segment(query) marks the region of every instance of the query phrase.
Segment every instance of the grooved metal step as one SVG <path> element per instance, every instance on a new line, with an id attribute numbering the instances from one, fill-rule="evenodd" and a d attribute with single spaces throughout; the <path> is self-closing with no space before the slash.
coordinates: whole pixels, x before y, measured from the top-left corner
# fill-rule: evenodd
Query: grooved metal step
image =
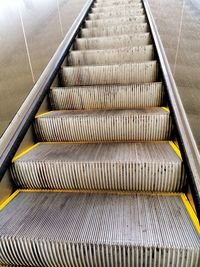
<path id="1" fill-rule="evenodd" d="M 91 11 L 93 14 L 98 13 L 114 11 L 121 10 L 132 10 L 139 9 L 143 7 L 142 4 L 143 3 L 132 3 L 130 4 L 124 4 L 112 6 L 94 7 L 91 9 Z"/>
<path id="2" fill-rule="evenodd" d="M 95 19 L 101 19 L 113 17 L 113 18 L 116 17 L 134 16 L 136 16 L 144 15 L 144 13 L 143 9 L 136 9 L 132 10 L 116 10 L 108 12 L 96 13 L 90 13 L 88 16 L 88 18 L 92 20 Z"/>
<path id="3" fill-rule="evenodd" d="M 181 195 L 146 195 L 132 194 L 128 195 L 106 194 L 64 193 L 56 193 L 38 192 L 26 193 L 20 192 L 14 200 L 5 207 L 0 216 L 0 262 L 7 264 L 55 267 L 66 266 L 113 266 L 117 267 L 124 266 L 173 266 L 198 267 L 200 256 L 200 240 L 187 211 Z"/>
<path id="4" fill-rule="evenodd" d="M 94 7 L 108 7 L 121 5 L 125 4 L 127 5 L 132 4 L 141 3 L 141 0 L 128 0 L 124 1 L 115 1 L 101 2 L 97 1 L 99 2 L 94 3 Z"/>
<path id="5" fill-rule="evenodd" d="M 172 147 L 169 142 L 134 142 L 130 143 L 92 143 L 88 144 L 66 143 L 41 143 L 14 161 L 11 167 L 11 171 L 14 182 L 21 188 L 74 189 L 116 190 L 150 191 L 173 192 L 180 191 L 185 183 L 185 175 L 183 163 Z"/>
<path id="6" fill-rule="evenodd" d="M 144 15 L 142 16 L 135 16 L 115 18 L 104 19 L 90 20 L 86 20 L 84 25 L 85 25 L 86 28 L 93 27 L 97 27 L 117 25 L 122 25 L 132 23 L 132 24 L 139 23 L 145 23 L 146 21 L 146 19 Z"/>
<path id="7" fill-rule="evenodd" d="M 162 83 L 155 83 L 138 84 L 130 85 L 108 85 L 72 87 L 67 87 L 51 88 L 50 93 L 51 104 L 53 109 L 63 110 L 68 109 L 108 109 L 128 109 L 161 106 L 163 102 L 164 88 L 162 87 Z"/>
<path id="8" fill-rule="evenodd" d="M 127 34 L 139 33 L 143 33 L 148 32 L 149 28 L 147 23 L 136 23 L 134 24 L 130 23 L 126 25 L 116 25 L 100 27 L 83 28 L 80 33 L 81 37 L 86 38 L 94 37 L 107 36 L 113 36 Z"/>
<path id="9" fill-rule="evenodd" d="M 74 43 L 73 46 L 74 49 L 82 50 L 85 49 L 110 49 L 128 47 L 133 46 L 148 45 L 152 43 L 151 40 L 150 33 L 136 33 L 133 35 L 127 35 L 111 36 L 103 37 L 83 38 L 77 38 Z"/>
<path id="10" fill-rule="evenodd" d="M 145 141 L 166 140 L 170 139 L 172 127 L 170 113 L 162 108 L 153 108 L 149 109 L 145 108 L 146 109 L 134 110 L 93 110 L 89 111 L 85 110 L 77 111 L 52 111 L 43 115 L 39 116 L 35 119 L 34 127 L 39 141 Z"/>
<path id="11" fill-rule="evenodd" d="M 5 264 L 40 266 L 85 266 L 89 267 L 96 266 L 132 266 L 173 266 L 198 267 L 200 256 L 199 250 L 200 242 L 198 235 L 188 214 L 181 195 L 146 195 L 132 194 L 128 195 L 112 194 L 60 193 L 35 192 L 29 193 L 21 192 L 15 198 L 1 213 L 0 218 L 0 263 Z"/>
<path id="12" fill-rule="evenodd" d="M 150 61 L 154 59 L 154 50 L 153 45 L 149 45 L 147 46 L 129 47 L 116 49 L 98 50 L 93 50 L 85 51 L 87 50 L 71 51 L 69 54 L 67 58 L 67 65 L 71 66 L 90 65 L 94 65 L 115 64 L 123 63 L 136 62 L 141 62 Z"/>
<path id="13" fill-rule="evenodd" d="M 154 82 L 157 81 L 158 75 L 158 65 L 156 61 L 151 61 L 143 63 L 134 63 L 114 65 L 88 66 L 62 67 L 62 74 L 63 86 L 80 85 L 98 85 L 119 84 L 144 83 Z"/>

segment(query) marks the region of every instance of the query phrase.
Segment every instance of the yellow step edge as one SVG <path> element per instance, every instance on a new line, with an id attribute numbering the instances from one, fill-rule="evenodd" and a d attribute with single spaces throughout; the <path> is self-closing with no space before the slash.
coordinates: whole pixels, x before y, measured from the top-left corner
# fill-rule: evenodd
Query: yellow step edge
<path id="1" fill-rule="evenodd" d="M 53 111 L 46 111 L 48 112 L 44 112 L 39 114 L 34 117 L 37 118 L 38 118 L 51 112 Z"/>
<path id="2" fill-rule="evenodd" d="M 161 108 L 169 113 L 170 113 L 170 111 L 168 107 L 161 107 Z"/>
<path id="3" fill-rule="evenodd" d="M 171 146 L 180 159 L 182 160 L 182 156 L 180 151 L 178 147 L 173 141 L 169 141 L 170 146 Z"/>
<path id="4" fill-rule="evenodd" d="M 200 224 L 197 216 L 189 201 L 184 193 L 181 193 L 181 198 L 184 204 L 189 215 L 191 219 L 198 234 L 200 235 Z"/>
<path id="5" fill-rule="evenodd" d="M 105 111 L 122 110 L 132 110 L 130 111 L 139 110 L 144 110 L 144 108 L 142 107 L 135 108 L 131 108 L 125 109 L 121 107 L 116 107 L 118 108 L 103 108 L 105 109 L 99 108 L 82 109 L 63 109 L 53 110 L 36 115 L 35 118 L 38 118 L 43 116 L 52 112 L 68 112 L 73 113 L 86 111 L 84 112 Z M 170 112 L 170 110 L 166 107 L 150 106 L 152 107 L 147 107 L 146 109 L 151 110 L 158 109 L 156 108 L 162 109 L 168 112 Z"/>
<path id="6" fill-rule="evenodd" d="M 5 201 L 0 204 L 0 211 L 14 199 L 20 192 L 20 190 L 16 190 L 15 192 L 8 197 Z"/>
<path id="7" fill-rule="evenodd" d="M 193 198 L 191 193 L 187 193 L 186 195 L 188 200 L 190 203 L 190 204 L 192 207 L 195 213 L 197 214 L 194 202 Z"/>
<path id="8" fill-rule="evenodd" d="M 12 160 L 12 162 L 16 161 L 16 160 L 30 151 L 39 145 L 41 143 L 37 143 L 33 145 L 22 152 L 16 155 Z"/>
<path id="9" fill-rule="evenodd" d="M 112 194 L 129 195 L 133 194 L 148 195 L 152 195 L 169 196 L 179 196 L 180 194 L 181 193 L 156 192 L 135 191 L 124 191 L 106 190 L 88 190 L 80 189 L 82 190 L 76 189 L 20 189 L 17 191 L 22 192 L 47 192 L 66 193 L 91 193 L 108 194 Z"/>

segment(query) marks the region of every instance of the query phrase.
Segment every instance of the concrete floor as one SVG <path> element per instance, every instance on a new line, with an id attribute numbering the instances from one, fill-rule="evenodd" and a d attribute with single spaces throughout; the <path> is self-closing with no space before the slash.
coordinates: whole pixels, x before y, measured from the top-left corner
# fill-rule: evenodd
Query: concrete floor
<path id="1" fill-rule="evenodd" d="M 52 56 L 76 17 L 86 0 L 17 0 L 13 2 L 12 0 L 2 0 L 0 3 L 0 34 L 1 38 L 0 69 L 0 136 L 1 136 L 26 97 L 34 83 L 38 78 Z M 195 138 L 200 148 L 200 74 L 199 76 L 200 64 L 200 4 L 198 0 L 149 0 L 156 23 L 164 45 L 169 62 L 177 84 L 188 118 Z"/>

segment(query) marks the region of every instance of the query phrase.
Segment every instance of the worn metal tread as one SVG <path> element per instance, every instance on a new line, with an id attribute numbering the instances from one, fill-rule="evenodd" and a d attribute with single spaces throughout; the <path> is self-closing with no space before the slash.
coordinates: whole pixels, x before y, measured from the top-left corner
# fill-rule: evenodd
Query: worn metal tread
<path id="1" fill-rule="evenodd" d="M 148 45 L 152 43 L 150 33 L 136 33 L 133 35 L 129 35 L 109 36 L 100 37 L 86 38 L 77 38 L 74 43 L 73 45 L 73 49 L 81 50 L 86 49 L 110 49 L 128 47 L 133 46 Z"/>
<path id="2" fill-rule="evenodd" d="M 137 3 L 125 4 L 126 3 L 119 5 L 98 7 L 92 7 L 91 11 L 93 14 L 96 13 L 108 12 L 118 10 L 128 10 L 133 9 L 131 10 L 139 9 L 143 7 L 142 3 L 139 3 L 135 2 Z"/>
<path id="3" fill-rule="evenodd" d="M 50 102 L 53 110 L 54 109 L 60 110 L 71 109 L 124 109 L 143 108 L 160 106 L 163 104 L 164 90 L 162 83 L 158 82 L 153 83 L 138 84 L 126 85 L 106 85 L 90 86 L 58 87 L 52 87 L 50 91 Z"/>
<path id="4" fill-rule="evenodd" d="M 146 22 L 146 18 L 143 14 L 143 16 L 131 16 L 127 17 L 112 18 L 104 19 L 90 20 L 86 20 L 84 24 L 86 28 L 92 27 L 105 26 L 118 25 L 122 25 L 130 23 L 134 24 L 137 23 L 144 23 Z"/>
<path id="5" fill-rule="evenodd" d="M 171 117 L 169 112 L 161 108 L 153 108 L 149 109 L 145 108 L 146 109 L 122 110 L 102 110 L 58 111 L 52 111 L 43 115 L 36 117 L 34 124 L 34 128 L 39 141 L 113 141 L 142 141 L 165 140 L 170 140 L 171 137 L 172 127 Z"/>
<path id="6" fill-rule="evenodd" d="M 95 19 L 100 19 L 114 17 L 112 18 L 116 17 L 133 16 L 137 16 L 144 15 L 144 11 L 141 7 L 141 9 L 125 10 L 114 10 L 109 12 L 93 13 L 88 14 L 88 18 L 92 20 Z"/>
<path id="7" fill-rule="evenodd" d="M 63 67 L 61 71 L 62 77 L 62 86 L 81 85 L 93 85 L 122 84 L 143 83 L 156 82 L 158 78 L 158 66 L 157 61 L 147 61 L 149 62 L 139 63 L 119 64 L 109 65 L 105 65 L 83 66 Z"/>
<path id="8" fill-rule="evenodd" d="M 94 266 L 121 267 L 136 266 L 173 266 L 198 267 L 200 259 L 200 240 L 180 195 L 152 195 L 132 194 L 128 195 L 112 194 L 103 194 L 36 192 L 29 193 L 21 192 L 4 209 L 0 215 L 0 262 L 19 265 L 46 266 L 85 266 L 90 267 Z"/>
<path id="9" fill-rule="evenodd" d="M 131 3 L 140 2 L 143 0 L 102 0 L 104 1 L 100 0 L 98 0 L 94 3 L 97 4 L 103 4 L 101 5 L 107 4 L 111 4 L 113 5 L 121 3 Z"/>
<path id="10" fill-rule="evenodd" d="M 98 50 L 88 50 L 90 51 L 84 50 L 74 50 L 70 52 L 67 58 L 67 65 L 71 66 L 90 65 L 116 64 L 122 63 L 137 62 L 142 62 L 154 60 L 154 50 L 153 45 L 147 45 L 149 46 L 145 46 L 129 47 L 116 49 Z"/>
<path id="11" fill-rule="evenodd" d="M 185 175 L 183 163 L 172 147 L 169 142 L 155 142 L 99 143 L 41 143 L 31 149 L 14 160 L 11 169 L 13 180 L 19 188 L 72 189 L 118 190 L 149 191 L 175 192 L 180 191 L 185 184 Z"/>
<path id="12" fill-rule="evenodd" d="M 144 33 L 149 31 L 149 27 L 147 23 L 139 23 L 131 24 L 133 23 L 129 23 L 125 25 L 117 25 L 105 26 L 99 27 L 101 26 L 95 27 L 85 28 L 81 29 L 80 34 L 80 36 L 84 38 L 109 36 L 113 36 L 127 34 L 140 33 Z"/>
<path id="13" fill-rule="evenodd" d="M 141 0 L 127 0 L 125 1 L 115 1 L 101 2 L 97 1 L 99 2 L 95 2 L 93 6 L 96 7 L 104 7 L 117 6 L 125 4 L 126 5 L 132 4 L 141 3 Z"/>

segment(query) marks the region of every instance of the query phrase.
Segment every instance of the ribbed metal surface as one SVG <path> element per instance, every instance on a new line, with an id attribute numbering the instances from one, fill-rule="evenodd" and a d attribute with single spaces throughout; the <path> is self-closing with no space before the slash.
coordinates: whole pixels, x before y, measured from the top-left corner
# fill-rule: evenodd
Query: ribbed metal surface
<path id="1" fill-rule="evenodd" d="M 107 37 L 103 37 L 83 38 L 77 38 L 73 45 L 73 48 L 82 50 L 85 49 L 110 49 L 127 47 L 151 44 L 151 40 L 150 33 L 136 33 L 133 35 L 123 35 Z"/>
<path id="2" fill-rule="evenodd" d="M 132 24 L 138 23 L 142 23 L 146 22 L 146 18 L 143 14 L 143 16 L 135 16 L 115 18 L 102 19 L 92 20 L 86 20 L 85 22 L 85 26 L 86 28 L 93 27 L 103 26 L 120 25 L 125 25 L 129 23 L 134 23 Z"/>
<path id="3" fill-rule="evenodd" d="M 51 88 L 50 93 L 51 104 L 53 109 L 59 109 L 63 110 L 68 109 L 79 109 L 77 110 L 86 109 L 123 109 L 150 107 L 161 106 L 163 102 L 164 89 L 163 89 L 162 83 L 151 83 L 128 85 L 108 85 L 72 87 Z"/>
<path id="4" fill-rule="evenodd" d="M 63 86 L 78 85 L 96 85 L 121 84 L 142 83 L 153 82 L 157 81 L 158 70 L 158 66 L 156 61 L 148 61 L 150 62 L 140 63 L 125 64 L 113 65 L 89 66 L 63 67 L 62 72 Z"/>
<path id="5" fill-rule="evenodd" d="M 108 36 L 128 34 L 141 33 L 143 33 L 148 32 L 149 28 L 147 23 L 134 23 L 136 24 L 128 23 L 130 24 L 122 25 L 116 25 L 100 27 L 83 28 L 80 33 L 81 37 L 86 38 L 104 36 Z"/>
<path id="6" fill-rule="evenodd" d="M 136 3 L 138 2 L 129 4 L 124 4 L 112 6 L 93 7 L 91 10 L 91 11 L 93 14 L 96 13 L 109 12 L 115 10 L 134 10 L 139 9 L 143 7 L 142 4 L 143 3 Z"/>
<path id="7" fill-rule="evenodd" d="M 200 259 L 200 241 L 180 196 L 147 196 L 134 194 L 130 195 L 122 195 L 63 193 L 20 193 L 0 214 L 0 262 L 7 264 L 41 266 L 88 266 L 120 267 L 149 266 L 198 267 Z"/>
<path id="8" fill-rule="evenodd" d="M 143 141 L 166 140 L 170 139 L 172 126 L 171 125 L 171 120 L 169 112 L 166 111 L 161 108 L 153 108 L 147 109 L 134 110 L 107 110 L 85 111 L 86 110 L 78 111 L 53 111 L 35 119 L 34 127 L 38 140 L 43 141 L 135 141 Z"/>
<path id="9" fill-rule="evenodd" d="M 114 1 L 116 0 L 112 1 L 107 1 L 101 2 L 103 1 L 99 1 L 95 3 L 94 2 L 94 7 L 104 7 L 108 6 L 108 7 L 112 6 L 116 6 L 126 4 L 126 5 L 129 4 L 137 3 L 141 3 L 141 0 L 118 0 Z"/>
<path id="10" fill-rule="evenodd" d="M 119 17 L 124 16 L 122 17 L 129 16 L 137 16 L 144 15 L 144 13 L 143 9 L 136 9 L 130 10 L 131 9 L 127 10 L 114 10 L 109 12 L 108 10 L 108 12 L 96 13 L 95 14 L 91 13 L 88 16 L 88 18 L 92 20 L 95 19 L 100 19 L 114 17 Z"/>
<path id="11" fill-rule="evenodd" d="M 138 142 L 134 143 L 107 143 L 85 144 L 69 144 L 63 143 L 45 144 L 40 144 L 29 152 L 22 156 L 13 163 L 11 169 L 13 179 L 18 186 L 24 188 L 56 188 L 69 189 L 126 190 L 151 191 L 180 191 L 185 182 L 185 176 L 182 162 L 172 148 L 167 142 Z"/>
<path id="12" fill-rule="evenodd" d="M 150 61 L 154 59 L 154 52 L 153 45 L 150 45 L 146 46 L 130 47 L 117 49 L 99 50 L 93 50 L 85 51 L 87 50 L 80 51 L 82 50 L 76 51 L 71 51 L 68 56 L 67 61 L 68 65 L 74 66 L 77 65 L 92 65 L 113 64 L 125 63 L 134 62 L 141 62 Z"/>

